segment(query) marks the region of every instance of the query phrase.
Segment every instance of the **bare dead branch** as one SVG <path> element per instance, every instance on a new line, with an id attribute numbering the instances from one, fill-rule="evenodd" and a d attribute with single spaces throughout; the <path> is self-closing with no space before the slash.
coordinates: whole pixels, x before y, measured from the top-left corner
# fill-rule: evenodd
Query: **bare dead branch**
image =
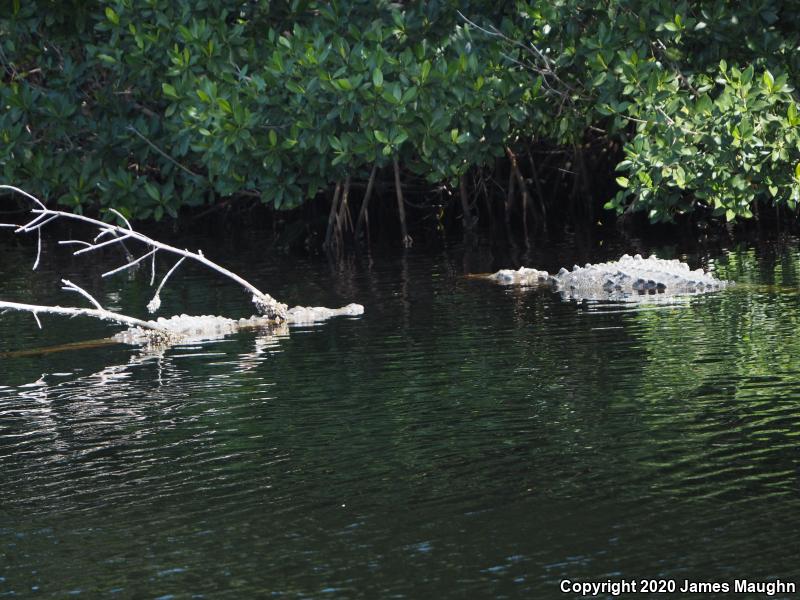
<path id="1" fill-rule="evenodd" d="M 114 214 L 120 218 L 121 218 L 125 225 L 128 229 L 133 229 L 130 222 L 129 221 L 125 216 L 115 209 L 114 208 L 110 208 L 107 210 L 113 214 Z"/>
<path id="2" fill-rule="evenodd" d="M 147 308 L 151 314 L 157 311 L 161 303 L 160 292 L 166 282 L 172 274 L 180 265 L 185 259 L 185 257 L 181 257 L 176 263 L 167 273 L 161 282 L 156 291 L 152 300 L 148 303 Z"/>
<path id="3" fill-rule="evenodd" d="M 46 208 L 44 204 L 38 199 L 32 195 L 25 191 L 19 188 L 13 186 L 7 185 L 0 185 L 0 189 L 7 189 L 21 194 L 31 200 L 35 203 L 42 209 Z"/>
<path id="4" fill-rule="evenodd" d="M 81 215 L 46 208 L 44 204 L 30 194 L 14 186 L 0 184 L 0 190 L 7 190 L 19 193 L 32 200 L 39 207 L 31 210 L 35 217 L 25 225 L 17 227 L 16 232 L 27 233 L 44 221 L 53 218 L 60 218 L 83 222 L 95 226 L 100 230 L 100 234 L 95 238 L 95 242 L 105 235 L 114 235 L 115 239 L 83 246 L 76 254 L 91 251 L 105 245 L 110 245 L 118 241 L 122 243 L 128 239 L 140 242 L 151 250 L 138 259 L 131 258 L 127 264 L 104 274 L 105 277 L 130 267 L 159 250 L 194 260 L 236 282 L 252 295 L 252 300 L 261 314 L 277 320 L 285 320 L 287 307 L 260 290 L 237 274 L 219 265 L 205 257 L 201 251 L 193 252 L 166 244 L 153 239 L 132 229 L 127 219 L 117 211 L 112 212 L 124 221 L 125 226 L 119 226 Z M 68 240 L 67 243 L 77 243 L 77 240 Z"/>
<path id="5" fill-rule="evenodd" d="M 105 272 L 100 276 L 104 278 L 132 267 L 150 256 L 155 254 L 159 249 L 155 248 L 154 249 L 136 259 L 134 259 L 123 265 L 110 271 Z"/>
<path id="6" fill-rule="evenodd" d="M 53 216 L 44 220 L 39 222 L 35 225 L 26 227 L 25 232 L 28 232 L 41 229 L 42 227 L 58 218 L 57 216 Z"/>
<path id="7" fill-rule="evenodd" d="M 31 270 L 36 270 L 39 264 L 41 256 L 42 245 L 41 230 L 37 228 L 37 253 L 35 262 Z"/>
<path id="8" fill-rule="evenodd" d="M 90 294 L 87 291 L 68 280 L 62 279 L 62 284 L 65 286 L 61 288 L 66 291 L 73 291 L 78 293 L 82 295 L 86 298 L 99 310 L 105 310 L 99 302 Z"/>
<path id="9" fill-rule="evenodd" d="M 84 248 L 77 250 L 72 254 L 76 256 L 85 253 L 93 251 L 125 240 L 131 236 L 119 236 L 101 243 L 91 244 Z"/>
<path id="10" fill-rule="evenodd" d="M 81 240 L 59 240 L 58 243 L 60 245 L 82 245 L 85 247 L 90 247 L 93 245 L 89 243 Z"/>
<path id="11" fill-rule="evenodd" d="M 107 310 L 85 308 L 36 305 L 4 301 L 0 301 L 0 309 L 11 310 L 26 312 L 37 314 L 53 314 L 72 317 L 79 316 L 86 316 L 96 318 L 101 320 L 114 322 L 131 327 L 138 327 L 150 330 L 161 332 L 168 335 L 168 331 L 153 323 L 141 320 Z"/>

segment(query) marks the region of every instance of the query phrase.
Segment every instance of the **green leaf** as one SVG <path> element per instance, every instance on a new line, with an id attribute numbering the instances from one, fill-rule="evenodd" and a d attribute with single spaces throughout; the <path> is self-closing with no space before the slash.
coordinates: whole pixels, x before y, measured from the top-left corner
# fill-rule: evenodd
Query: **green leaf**
<path id="1" fill-rule="evenodd" d="M 704 94 L 698 98 L 695 105 L 695 109 L 698 113 L 703 114 L 710 114 L 713 108 L 713 102 L 708 94 Z"/>
<path id="2" fill-rule="evenodd" d="M 345 90 L 343 91 L 348 91 L 353 89 L 353 86 L 349 79 L 345 78 L 341 78 L 336 80 L 336 82 L 340 89 Z"/>
<path id="3" fill-rule="evenodd" d="M 274 147 L 277 145 L 278 140 L 276 131 L 274 129 L 270 129 L 268 135 L 269 141 L 271 146 Z"/>
<path id="4" fill-rule="evenodd" d="M 743 84 L 747 84 L 751 82 L 753 78 L 754 74 L 754 69 L 752 65 L 749 65 L 741 74 L 741 81 Z"/>
<path id="5" fill-rule="evenodd" d="M 675 182 L 680 189 L 684 189 L 686 184 L 686 174 L 684 169 L 679 164 L 675 169 L 673 174 Z"/>
<path id="6" fill-rule="evenodd" d="M 407 140 L 409 136 L 406 132 L 401 131 L 396 135 L 392 141 L 392 145 L 398 146 L 400 145 Z"/>
<path id="7" fill-rule="evenodd" d="M 105 7 L 105 13 L 106 17 L 109 21 L 115 25 L 119 25 L 119 16 L 114 10 L 114 9 L 110 7 Z"/>
<path id="8" fill-rule="evenodd" d="M 156 202 L 159 202 L 161 198 L 160 191 L 156 186 L 149 182 L 145 182 L 145 190 L 149 197 Z"/>
<path id="9" fill-rule="evenodd" d="M 451 130 L 450 135 L 451 141 L 455 144 L 458 138 L 459 132 L 457 128 L 455 128 Z"/>
<path id="10" fill-rule="evenodd" d="M 422 65 L 421 70 L 421 80 L 424 81 L 426 80 L 430 72 L 431 68 L 431 64 L 429 60 L 425 60 Z"/>
<path id="11" fill-rule="evenodd" d="M 381 95 L 381 97 L 389 103 L 393 105 L 399 104 L 399 99 L 394 96 L 390 90 L 384 89 Z"/>
<path id="12" fill-rule="evenodd" d="M 404 91 L 400 101 L 402 105 L 403 104 L 407 104 L 411 102 L 416 98 L 417 92 L 417 86 L 412 86 Z"/>
<path id="13" fill-rule="evenodd" d="M 624 177 L 618 177 L 617 176 L 616 181 L 619 186 L 623 188 L 628 188 L 630 183 L 628 178 Z"/>
<path id="14" fill-rule="evenodd" d="M 729 222 L 735 219 L 736 218 L 736 214 L 733 210 L 729 209 L 727 209 L 725 213 L 726 220 Z"/>
<path id="15" fill-rule="evenodd" d="M 387 135 L 383 132 L 378 130 L 374 130 L 373 133 L 377 141 L 378 141 L 385 144 L 389 144 L 389 140 Z"/>
<path id="16" fill-rule="evenodd" d="M 375 67 L 373 71 L 372 76 L 373 85 L 377 88 L 382 88 L 384 79 L 382 71 L 379 67 Z"/>
<path id="17" fill-rule="evenodd" d="M 285 81 L 285 85 L 288 90 L 296 94 L 304 94 L 305 92 L 303 88 L 293 81 Z"/>
<path id="18" fill-rule="evenodd" d="M 162 91 L 165 96 L 176 98 L 178 97 L 177 92 L 174 86 L 168 83 L 162 83 Z"/>
<path id="19" fill-rule="evenodd" d="M 800 178 L 800 163 L 798 163 L 795 168 L 795 175 L 799 180 Z"/>
<path id="20" fill-rule="evenodd" d="M 228 114 L 232 114 L 233 110 L 230 104 L 226 99 L 222 98 L 218 98 L 217 101 L 218 104 L 223 111 Z"/>
<path id="21" fill-rule="evenodd" d="M 765 70 L 762 79 L 764 85 L 768 90 L 772 91 L 774 84 L 774 78 L 769 70 Z"/>

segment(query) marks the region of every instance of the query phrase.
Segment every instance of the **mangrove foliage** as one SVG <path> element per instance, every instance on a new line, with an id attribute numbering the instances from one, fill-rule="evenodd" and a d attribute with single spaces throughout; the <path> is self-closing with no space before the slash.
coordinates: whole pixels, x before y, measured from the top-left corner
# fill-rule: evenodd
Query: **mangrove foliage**
<path id="1" fill-rule="evenodd" d="M 544 229 L 552 216 L 594 215 L 594 205 L 616 212 L 644 211 L 652 221 L 668 221 L 697 209 L 726 221 L 757 216 L 759 206 L 775 206 L 793 216 L 800 198 L 800 121 L 793 88 L 798 74 L 798 19 L 795 5 L 774 0 L 674 2 L 641 0 L 510 2 L 436 0 L 429 2 L 162 0 L 12 1 L 0 16 L 0 178 L 77 213 L 111 207 L 133 220 L 176 218 L 181 209 L 249 201 L 316 220 L 329 245 L 341 242 L 342 231 L 368 229 L 370 206 L 400 216 L 406 244 L 405 206 L 429 212 L 440 223 L 454 213 L 468 229 L 479 219 L 505 219 L 506 228 L 527 232 L 529 225 Z"/>

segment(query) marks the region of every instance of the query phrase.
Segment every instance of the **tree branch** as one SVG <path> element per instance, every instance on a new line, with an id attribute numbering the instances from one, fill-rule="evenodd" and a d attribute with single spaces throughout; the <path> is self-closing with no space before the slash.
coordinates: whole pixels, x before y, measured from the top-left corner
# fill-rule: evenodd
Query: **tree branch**
<path id="1" fill-rule="evenodd" d="M 153 239 L 132 229 L 126 218 L 116 211 L 112 211 L 124 221 L 126 226 L 113 225 L 96 219 L 63 211 L 47 209 L 42 202 L 23 190 L 9 185 L 0 185 L 0 190 L 8 190 L 19 193 L 32 200 L 39 208 L 30 210 L 36 217 L 26 224 L 17 227 L 16 232 L 25 233 L 31 231 L 43 220 L 48 222 L 52 218 L 63 218 L 87 223 L 100 229 L 101 235 L 109 233 L 119 237 L 99 243 L 91 244 L 77 251 L 76 254 L 90 251 L 115 242 L 130 239 L 140 242 L 153 249 L 139 259 L 133 259 L 124 266 L 104 274 L 109 275 L 129 267 L 158 250 L 162 250 L 176 255 L 194 260 L 236 282 L 252 295 L 252 301 L 261 315 L 280 321 L 285 320 L 287 307 L 259 289 L 242 277 L 206 258 L 201 251 L 193 252 L 166 244 Z M 68 240 L 67 243 L 81 243 L 76 240 Z"/>
<path id="2" fill-rule="evenodd" d="M 169 336 L 169 331 L 153 323 L 145 321 L 103 309 L 96 309 L 72 307 L 68 307 L 36 305 L 4 301 L 0 301 L 0 310 L 12 310 L 32 313 L 35 315 L 42 313 L 47 314 L 53 314 L 72 317 L 79 316 L 87 316 L 106 321 L 114 322 L 131 327 L 138 327 L 163 333 Z"/>
<path id="3" fill-rule="evenodd" d="M 68 291 L 73 291 L 78 293 L 82 295 L 86 298 L 99 310 L 105 310 L 95 298 L 90 294 L 87 291 L 66 279 L 61 280 L 64 285 L 63 290 Z"/>

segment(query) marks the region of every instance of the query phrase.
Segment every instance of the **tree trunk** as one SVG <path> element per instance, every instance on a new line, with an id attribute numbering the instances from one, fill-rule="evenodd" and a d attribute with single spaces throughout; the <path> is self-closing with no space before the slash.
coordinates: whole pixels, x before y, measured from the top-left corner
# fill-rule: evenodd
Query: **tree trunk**
<path id="1" fill-rule="evenodd" d="M 404 201 L 401 184 L 399 163 L 396 154 L 393 159 L 395 185 L 398 208 L 400 223 L 401 227 L 402 243 L 405 248 L 410 248 L 413 244 L 412 238 L 408 235 L 405 216 Z"/>
<path id="2" fill-rule="evenodd" d="M 473 225 L 473 218 L 470 209 L 469 200 L 466 182 L 466 175 L 461 175 L 459 179 L 459 190 L 462 208 L 462 225 L 464 233 L 467 234 L 471 232 Z"/>
<path id="3" fill-rule="evenodd" d="M 366 225 L 367 229 L 367 244 L 369 247 L 369 228 L 368 205 L 373 192 L 377 169 L 377 164 L 374 164 L 371 171 L 363 201 L 360 209 L 358 218 L 355 229 L 354 237 L 358 240 L 363 226 Z"/>
<path id="4" fill-rule="evenodd" d="M 324 239 L 323 248 L 330 249 L 332 233 L 337 214 L 337 210 L 341 188 L 341 182 L 337 182 L 329 214 L 325 240 Z"/>
<path id="5" fill-rule="evenodd" d="M 512 168 L 509 171 L 509 179 L 507 189 L 507 195 L 505 201 L 504 208 L 505 226 L 507 237 L 510 242 L 514 240 L 511 231 L 511 207 L 512 207 L 515 194 L 515 190 L 516 178 Z"/>
<path id="6" fill-rule="evenodd" d="M 340 245 L 343 241 L 343 233 L 346 228 L 352 231 L 353 226 L 348 203 L 351 180 L 349 173 L 346 178 L 341 198 L 339 210 L 337 217 L 337 227 Z"/>
<path id="7" fill-rule="evenodd" d="M 522 219 L 525 241 L 525 245 L 528 246 L 529 242 L 529 236 L 527 218 L 527 208 L 530 202 L 529 194 L 526 183 L 519 169 L 516 155 L 512 151 L 508 146 L 506 152 L 509 158 L 511 165 L 511 169 L 518 183 L 521 193 Z"/>
<path id="8" fill-rule="evenodd" d="M 533 158 L 533 154 L 529 144 L 528 146 L 528 157 L 531 170 L 531 173 L 539 202 L 542 224 L 542 232 L 547 234 L 547 214 L 544 196 L 538 172 Z"/>

